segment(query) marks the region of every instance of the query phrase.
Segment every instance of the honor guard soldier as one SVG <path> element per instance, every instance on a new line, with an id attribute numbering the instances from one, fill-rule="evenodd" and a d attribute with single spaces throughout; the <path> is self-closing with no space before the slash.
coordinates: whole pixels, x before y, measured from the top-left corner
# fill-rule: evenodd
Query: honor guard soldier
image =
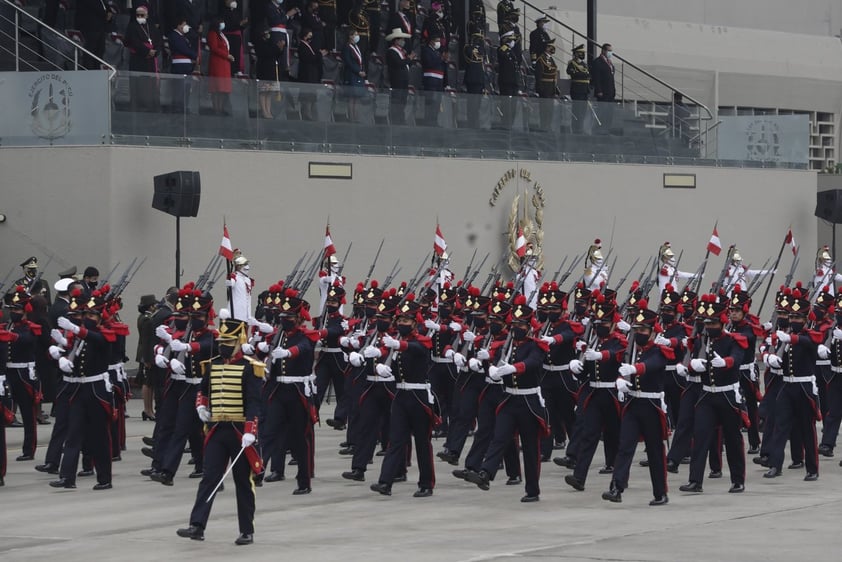
<path id="1" fill-rule="evenodd" d="M 5 365 L 0 362 L 0 487 L 5 485 L 5 477 L 7 469 L 7 455 L 6 432 L 6 426 L 11 424 L 14 418 L 14 411 L 9 389 L 8 390 Z M 13 336 L 12 333 L 0 327 L 0 357 L 7 355 L 7 348 Z"/>
<path id="2" fill-rule="evenodd" d="M 528 242 L 524 255 L 521 259 L 521 265 L 515 282 L 521 288 L 520 292 L 527 298 L 527 303 L 534 311 L 537 307 L 539 288 L 539 281 L 542 273 L 537 269 L 537 257 L 534 253 L 534 248 L 532 244 Z"/>
<path id="3" fill-rule="evenodd" d="M 348 365 L 345 355 L 340 343 L 340 338 L 346 335 L 351 326 L 341 313 L 341 308 L 345 301 L 345 290 L 337 279 L 327 290 L 324 310 L 321 317 L 323 323 L 318 327 L 321 347 L 316 347 L 320 352 L 318 361 L 315 366 L 316 403 L 320 408 L 330 384 L 334 388 L 336 404 L 332 418 L 327 419 L 327 424 L 337 430 L 344 430 L 346 426 L 348 417 L 348 408 L 345 391 L 345 375 Z"/>
<path id="4" fill-rule="evenodd" d="M 827 286 L 831 296 L 836 295 L 836 284 L 842 282 L 842 274 L 837 273 L 829 247 L 825 245 L 818 249 L 816 260 L 816 270 L 811 287 L 820 288 Z"/>
<path id="5" fill-rule="evenodd" d="M 553 43 L 555 39 L 551 39 L 546 30 L 546 28 L 550 20 L 547 16 L 542 16 L 535 20 L 536 28 L 530 33 L 529 40 L 529 44 L 530 60 L 534 68 L 540 57 L 545 54 L 547 45 Z"/>
<path id="6" fill-rule="evenodd" d="M 272 460 L 273 473 L 265 478 L 267 482 L 282 480 L 286 451 L 289 450 L 298 464 L 297 477 L 297 486 L 292 495 L 310 494 L 314 466 L 314 442 L 313 425 L 317 420 L 313 368 L 315 343 L 319 338 L 319 334 L 305 329 L 304 321 L 309 320 L 309 303 L 301 298 L 296 289 L 285 289 L 282 301 L 278 304 L 280 325 L 269 355 L 269 368 L 264 393 L 266 407 L 263 457 L 265 461 Z"/>
<path id="7" fill-rule="evenodd" d="M 203 443 L 202 424 L 195 411 L 195 401 L 202 384 L 202 363 L 211 359 L 213 355 L 213 345 L 216 335 L 213 329 L 213 300 L 210 293 L 194 289 L 189 283 L 176 304 L 176 313 L 185 312 L 189 317 L 188 329 L 183 332 L 176 332 L 170 335 L 164 330 L 157 331 L 175 355 L 169 362 L 170 376 L 165 393 L 164 404 L 158 416 L 161 427 L 155 445 L 156 457 L 160 470 L 149 477 L 154 481 L 170 486 L 179 467 L 186 443 L 189 442 L 195 465 L 191 478 L 201 477 L 203 471 L 202 452 Z M 230 318 L 230 312 L 225 311 L 225 316 Z"/>
<path id="8" fill-rule="evenodd" d="M 690 360 L 690 370 L 702 378 L 702 391 L 696 404 L 693 438 L 694 442 L 690 468 L 689 482 L 679 488 L 683 492 L 702 493 L 706 457 L 708 450 L 715 441 L 717 429 L 721 427 L 732 483 L 729 493 L 740 493 L 744 491 L 745 471 L 745 455 L 741 430 L 743 423 L 744 406 L 740 386 L 740 367 L 749 348 L 748 340 L 740 332 L 726 333 L 723 329 L 727 319 L 729 301 L 712 294 L 702 296 L 704 326 L 699 357 Z"/>
<path id="9" fill-rule="evenodd" d="M 234 270 L 226 281 L 226 286 L 230 288 L 231 292 L 231 309 L 230 313 L 235 320 L 246 321 L 251 317 L 252 312 L 252 294 L 255 281 L 249 275 L 250 267 L 249 260 L 237 249 L 233 261 Z"/>
<path id="10" fill-rule="evenodd" d="M 113 390 L 115 417 L 111 426 L 112 452 L 113 461 L 121 461 L 121 451 L 126 450 L 126 428 L 125 423 L 126 404 L 131 395 L 128 378 L 124 369 L 124 362 L 127 358 L 126 353 L 126 339 L 130 332 L 127 324 L 120 322 L 119 311 L 122 307 L 122 302 L 118 295 L 115 299 L 110 293 L 112 289 L 106 283 L 99 291 L 106 296 L 107 302 L 104 310 L 103 321 L 103 327 L 115 335 L 115 341 L 111 347 L 108 369 Z"/>
<path id="11" fill-rule="evenodd" d="M 41 279 L 38 270 L 38 261 L 36 257 L 32 256 L 20 264 L 24 275 L 20 279 L 16 280 L 12 287 L 23 286 L 27 293 L 31 295 L 41 294 L 46 299 L 48 303 L 52 302 L 49 284 Z"/>
<path id="12" fill-rule="evenodd" d="M 371 485 L 371 490 L 384 495 L 391 495 L 391 487 L 396 478 L 405 475 L 407 450 L 410 446 L 410 439 L 414 440 L 419 470 L 418 488 L 412 496 L 419 498 L 432 496 L 435 483 L 435 477 L 431 439 L 432 428 L 441 420 L 434 410 L 435 402 L 427 376 L 429 355 L 432 345 L 430 339 L 417 333 L 417 327 L 421 321 L 420 305 L 414 301 L 414 294 L 408 294 L 395 310 L 397 337 L 386 334 L 382 340 L 386 359 L 375 367 L 378 376 L 394 378 L 396 391 L 391 406 L 388 447 L 377 483 Z"/>
<path id="13" fill-rule="evenodd" d="M 743 264 L 743 259 L 737 248 L 733 247 L 732 251 L 729 253 L 730 261 L 725 278 L 722 284 L 728 294 L 738 285 L 742 290 L 746 290 L 750 281 L 756 276 L 761 275 L 765 275 L 776 272 L 772 270 L 760 270 L 750 269 Z"/>
<path id="14" fill-rule="evenodd" d="M 658 313 L 648 310 L 646 300 L 638 302 L 638 310 L 632 322 L 633 332 L 626 361 L 619 368 L 619 376 L 616 381 L 620 402 L 629 401 L 623 406 L 618 453 L 615 462 L 615 468 L 609 491 L 602 493 L 602 499 L 617 503 L 622 502 L 622 493 L 628 486 L 629 473 L 638 441 L 642 438 L 645 445 L 654 498 L 649 505 L 656 506 L 668 504 L 664 441 L 667 436 L 668 429 L 666 420 L 663 387 L 667 363 L 673 356 L 672 349 L 654 344 L 653 337 Z"/>
<path id="15" fill-rule="evenodd" d="M 809 326 L 812 330 L 817 331 L 821 334 L 823 342 L 830 342 L 831 338 L 831 332 L 834 326 L 834 298 L 830 293 L 829 287 L 826 285 L 815 291 L 814 302 Z M 820 409 L 824 427 L 824 422 L 827 418 L 828 402 L 827 392 L 829 383 L 832 377 L 831 364 L 829 348 L 823 343 L 821 351 L 817 350 L 816 374 Z M 824 455 L 820 440 L 819 453 Z M 758 328 L 758 334 L 763 335 L 762 328 Z"/>
<path id="16" fill-rule="evenodd" d="M 821 443 L 818 448 L 819 453 L 826 457 L 832 457 L 839 432 L 840 422 L 842 422 L 842 373 L 842 331 L 842 321 L 842 295 L 836 295 L 834 305 L 830 310 L 833 315 L 834 323 L 829 329 L 823 344 L 818 347 L 817 352 L 819 358 L 830 361 L 825 379 L 826 391 L 827 411 L 823 418 L 823 426 Z"/>
<path id="17" fill-rule="evenodd" d="M 545 344 L 530 337 L 533 312 L 526 302 L 526 298 L 521 295 L 515 298 L 511 314 L 510 331 L 507 344 L 497 348 L 493 364 L 488 368 L 488 376 L 493 381 L 503 381 L 505 396 L 498 407 L 493 438 L 479 472 L 467 471 L 466 479 L 484 490 L 488 490 L 507 448 L 516 432 L 519 434 L 523 454 L 526 494 L 520 501 L 526 503 L 539 501 L 540 492 L 539 482 L 540 472 L 540 440 L 549 433 L 549 429 L 545 405 L 540 393 L 539 378 L 544 357 L 548 349 Z"/>
<path id="18" fill-rule="evenodd" d="M 27 312 L 31 310 L 30 295 L 22 284 L 17 286 L 4 296 L 4 304 L 9 313 L 9 321 L 6 327 L 7 334 L 4 338 L 7 342 L 5 355 L 0 359 L 4 364 L 5 377 L 12 399 L 21 412 L 24 430 L 22 454 L 15 459 L 21 461 L 33 460 L 37 444 L 37 415 L 40 409 L 41 395 L 41 388 L 35 368 L 36 344 L 41 334 L 41 326 L 27 320 Z"/>
<path id="19" fill-rule="evenodd" d="M 617 312 L 616 302 L 605 298 L 603 294 L 597 294 L 593 307 L 594 313 L 591 327 L 594 335 L 586 334 L 586 347 L 578 359 L 571 359 L 569 367 L 574 374 L 583 374 L 588 378 L 579 402 L 580 408 L 576 414 L 582 419 L 581 428 L 578 437 L 577 456 L 573 474 L 565 476 L 565 482 L 576 490 L 584 490 L 588 471 L 601 436 L 604 440 L 605 454 L 605 466 L 599 474 L 610 474 L 614 469 L 620 430 L 620 408 L 617 397 L 616 386 L 619 369 L 628 345 L 625 336 L 616 330 L 615 323 Z"/>
<path id="20" fill-rule="evenodd" d="M 436 433 L 436 437 L 445 437 L 449 429 L 455 382 L 457 374 L 453 359 L 455 352 L 454 346 L 458 346 L 459 333 L 463 330 L 463 326 L 459 318 L 455 317 L 457 302 L 457 292 L 455 288 L 446 284 L 439 289 L 437 315 L 435 319 L 428 319 L 424 321 L 427 334 L 432 340 L 432 347 L 431 354 L 432 364 L 430 369 L 429 378 L 441 410 L 442 420 L 441 426 Z"/>
<path id="21" fill-rule="evenodd" d="M 595 239 L 593 244 L 588 249 L 583 279 L 585 286 L 589 291 L 593 291 L 602 287 L 607 283 L 609 273 L 604 262 L 604 258 L 600 239 Z"/>
<path id="22" fill-rule="evenodd" d="M 573 57 L 569 62 L 567 66 L 566 72 L 570 80 L 570 89 L 569 93 L 570 97 L 573 101 L 573 112 L 572 133 L 580 133 L 583 131 L 588 99 L 590 88 L 590 72 L 588 64 L 584 57 L 586 56 L 584 43 L 573 48 Z"/>
<path id="23" fill-rule="evenodd" d="M 749 447 L 748 454 L 754 455 L 759 453 L 760 444 L 758 407 L 759 387 L 757 380 L 757 369 L 755 362 L 758 335 L 763 335 L 762 329 L 750 315 L 751 295 L 735 288 L 730 299 L 729 310 L 729 318 L 730 322 L 727 331 L 741 335 L 746 339 L 747 345 L 739 364 L 740 378 L 740 388 L 748 418 L 749 424 L 747 428 Z M 828 295 L 827 300 L 832 303 L 832 298 Z"/>
<path id="24" fill-rule="evenodd" d="M 443 6 L 441 2 L 433 1 L 431 4 L 431 10 L 424 21 L 421 33 L 422 39 L 429 44 L 436 38 L 439 38 L 439 46 L 437 49 L 442 55 L 448 51 L 449 35 L 445 21 Z"/>
<path id="25" fill-rule="evenodd" d="M 96 290 L 87 298 L 80 289 L 74 289 L 69 307 L 68 316 L 59 318 L 58 327 L 65 331 L 66 338 L 72 342 L 72 348 L 58 360 L 60 370 L 69 375 L 68 396 L 69 403 L 67 432 L 59 479 L 49 483 L 53 488 L 75 488 L 79 457 L 83 444 L 93 457 L 97 480 L 94 490 L 112 489 L 112 455 L 109 431 L 113 415 L 113 397 L 108 366 L 110 347 L 116 340 L 116 335 L 101 327 L 103 309 L 106 304 L 105 297 Z"/>
<path id="26" fill-rule="evenodd" d="M 341 274 L 341 267 L 338 260 L 335 255 L 331 255 L 325 259 L 322 268 L 319 272 L 319 288 L 320 300 L 319 315 L 324 315 L 325 307 L 325 301 L 327 300 L 329 291 L 335 286 L 344 287 L 345 279 Z M 344 299 L 338 310 L 340 313 L 344 313 Z"/>
<path id="27" fill-rule="evenodd" d="M 660 267 L 658 276 L 659 290 L 663 292 L 668 284 L 675 286 L 678 280 L 691 280 L 696 278 L 696 274 L 680 271 L 676 269 L 676 257 L 669 242 L 664 242 L 659 251 Z"/>
<path id="28" fill-rule="evenodd" d="M 230 462 L 236 489 L 237 511 L 240 535 L 234 542 L 239 546 L 253 543 L 255 504 L 254 475 L 262 470 L 260 458 L 254 447 L 258 434 L 258 420 L 261 405 L 260 392 L 264 371 L 264 364 L 241 355 L 239 346 L 245 341 L 246 327 L 244 323 L 229 319 L 221 320 L 217 342 L 219 355 L 202 363 L 202 378 L 201 389 L 196 396 L 195 407 L 197 415 L 207 426 L 207 435 L 205 443 L 205 470 L 197 492 L 196 500 L 189 518 L 189 527 L 177 530 L 179 536 L 196 540 L 204 540 L 204 533 L 218 486 Z"/>
<path id="29" fill-rule="evenodd" d="M 807 320 L 810 313 L 810 306 L 806 291 L 796 287 L 792 292 L 787 310 L 789 319 L 788 330 L 777 330 L 775 334 L 784 347 L 777 353 L 765 353 L 764 362 L 770 367 L 782 370 L 783 385 L 776 400 L 775 411 L 775 424 L 768 461 L 769 469 L 764 475 L 765 479 L 781 476 L 786 441 L 794 431 L 803 438 L 804 458 L 807 473 L 804 481 L 814 481 L 818 479 L 818 462 L 815 423 L 820 417 L 815 372 L 818 345 L 822 343 L 821 333 L 807 328 Z"/>
<path id="30" fill-rule="evenodd" d="M 683 309 L 680 296 L 671 284 L 667 284 L 661 291 L 659 306 L 659 323 L 661 330 L 656 336 L 655 343 L 672 348 L 675 356 L 666 367 L 667 375 L 665 381 L 665 398 L 668 408 L 667 412 L 671 428 L 676 429 L 680 411 L 681 397 L 686 387 L 686 378 L 677 372 L 677 365 L 683 361 L 686 351 L 686 339 L 691 333 L 691 328 L 682 322 L 680 313 Z"/>

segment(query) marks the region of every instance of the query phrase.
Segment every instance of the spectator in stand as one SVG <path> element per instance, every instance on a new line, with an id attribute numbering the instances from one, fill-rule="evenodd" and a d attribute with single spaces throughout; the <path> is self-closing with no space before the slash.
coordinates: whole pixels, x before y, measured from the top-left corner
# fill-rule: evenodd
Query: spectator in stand
<path id="1" fill-rule="evenodd" d="M 301 29 L 301 38 L 298 49 L 299 66 L 298 71 L 298 82 L 310 84 L 319 84 L 322 78 L 323 68 L 323 56 L 327 52 L 314 47 L 314 32 L 306 27 Z M 317 120 L 315 108 L 316 96 L 314 86 L 301 91 L 299 97 L 302 120 Z"/>
<path id="2" fill-rule="evenodd" d="M 82 34 L 85 48 L 97 57 L 102 58 L 105 50 L 107 16 L 108 6 L 103 0 L 77 0 L 76 5 L 75 26 Z M 82 66 L 87 69 L 99 69 L 99 65 L 95 59 L 86 54 L 82 58 Z"/>
<path id="3" fill-rule="evenodd" d="M 513 96 L 517 95 L 517 69 L 518 65 L 514 50 L 516 42 L 514 31 L 507 31 L 501 37 L 501 44 L 498 48 L 498 77 L 497 75 L 499 93 L 502 98 L 501 101 L 502 123 L 505 129 L 511 128 L 514 118 L 514 103 Z"/>
<path id="4" fill-rule="evenodd" d="M 463 82 L 469 96 L 467 100 L 467 109 L 468 127 L 473 128 L 479 128 L 479 116 L 481 96 L 485 91 L 484 48 L 484 36 L 480 33 L 473 33 L 469 44 L 465 46 L 464 58 L 465 70 Z"/>
<path id="5" fill-rule="evenodd" d="M 243 33 L 249 23 L 249 19 L 243 16 L 243 9 L 236 0 L 224 0 L 224 6 L 222 13 L 222 19 L 225 24 L 224 31 L 224 35 L 228 40 L 230 53 L 233 55 L 234 59 L 231 63 L 231 76 L 244 76 L 244 44 Z"/>
<path id="6" fill-rule="evenodd" d="M 600 56 L 593 61 L 591 65 L 591 78 L 597 102 L 604 102 L 600 107 L 599 114 L 601 125 L 599 131 L 603 134 L 608 134 L 613 120 L 613 114 L 615 98 L 616 94 L 614 76 L 615 69 L 612 61 L 613 53 L 613 49 L 611 44 L 605 43 L 602 47 Z"/>
<path id="7" fill-rule="evenodd" d="M 530 60 L 534 69 L 538 60 L 545 52 L 547 43 L 550 42 L 550 37 L 546 30 L 549 23 L 549 17 L 543 16 L 535 20 L 536 28 L 530 34 L 529 38 L 530 42 L 529 44 Z"/>
<path id="8" fill-rule="evenodd" d="M 325 23 L 320 17 L 318 0 L 308 0 L 304 11 L 301 16 L 301 23 L 302 27 L 301 34 L 303 38 L 305 28 L 310 30 L 312 34 L 312 39 L 308 42 L 314 51 L 318 52 L 326 49 L 325 44 Z"/>
<path id="9" fill-rule="evenodd" d="M 358 45 L 361 39 L 360 33 L 356 29 L 352 28 L 348 36 L 348 40 L 342 51 L 341 57 L 343 62 L 342 81 L 346 88 L 346 94 L 349 99 L 348 116 L 350 121 L 356 121 L 356 99 L 365 95 L 365 84 L 366 80 L 365 61 L 363 54 Z"/>
<path id="10" fill-rule="evenodd" d="M 439 53 L 445 53 L 448 49 L 449 35 L 445 24 L 443 7 L 440 2 L 432 2 L 431 7 L 431 13 L 428 14 L 422 26 L 422 40 L 428 42 L 437 37 L 439 40 Z"/>
<path id="11" fill-rule="evenodd" d="M 271 108 L 272 96 L 280 94 L 280 77 L 279 60 L 283 54 L 286 44 L 285 39 L 279 36 L 274 36 L 267 26 L 254 41 L 255 52 L 257 56 L 256 69 L 256 77 L 258 81 L 259 101 L 261 117 L 265 119 L 273 119 Z"/>
<path id="12" fill-rule="evenodd" d="M 192 87 L 192 76 L 197 57 L 197 52 L 191 45 L 187 36 L 191 29 L 185 18 L 181 18 L 177 25 L 168 35 L 168 39 L 171 56 L 171 74 L 183 76 L 172 80 L 172 112 L 177 113 L 189 112 L 189 100 Z"/>
<path id="13" fill-rule="evenodd" d="M 159 55 L 163 46 L 163 39 L 157 27 L 149 22 L 149 10 L 147 4 L 141 3 L 135 9 L 135 18 L 130 20 L 125 31 L 124 44 L 130 53 L 129 64 L 129 71 L 150 74 L 154 76 L 130 76 L 130 90 L 132 111 L 158 111 L 160 106 L 160 98 L 158 85 L 159 63 Z"/>
<path id="14" fill-rule="evenodd" d="M 295 7 L 286 10 L 282 5 L 284 0 L 271 0 L 266 8 L 266 18 L 272 37 L 273 42 L 278 45 L 280 41 L 283 41 L 282 51 L 278 58 L 278 64 L 277 68 L 278 80 L 288 80 L 290 58 L 289 53 L 291 32 L 290 27 L 290 20 L 300 13 L 299 8 Z"/>
<path id="15" fill-rule="evenodd" d="M 368 53 L 378 53 L 381 28 L 380 10 L 381 12 L 380 0 L 362 0 L 369 25 L 369 32 Z"/>
<path id="16" fill-rule="evenodd" d="M 322 48 L 329 52 L 335 50 L 336 46 L 337 9 L 337 0 L 318 0 L 319 8 L 319 17 L 324 23 L 324 41 Z"/>
<path id="17" fill-rule="evenodd" d="M 400 28 L 403 33 L 409 36 L 405 41 L 403 48 L 405 52 L 409 53 L 413 52 L 413 39 L 415 28 L 415 21 L 410 10 L 411 4 L 410 0 L 400 0 L 397 10 L 390 15 L 388 28 L 392 30 Z"/>
<path id="18" fill-rule="evenodd" d="M 364 61 L 367 61 L 370 51 L 369 43 L 371 28 L 364 0 L 355 0 L 354 7 L 349 14 L 349 20 L 350 28 L 358 34 L 359 39 L 356 45 L 360 52 Z"/>
<path id="19" fill-rule="evenodd" d="M 409 67 L 415 58 L 414 53 L 407 54 L 405 46 L 410 37 L 402 28 L 396 27 L 385 39 L 390 45 L 386 52 L 386 59 L 390 86 L 392 90 L 390 108 L 390 123 L 397 126 L 405 123 L 405 111 L 409 82 Z"/>
<path id="20" fill-rule="evenodd" d="M 211 95 L 212 105 L 214 113 L 218 115 L 224 114 L 227 101 L 232 90 L 231 77 L 231 63 L 236 59 L 230 52 L 230 46 L 226 37 L 223 33 L 225 26 L 224 22 L 215 17 L 210 24 L 207 40 L 210 54 L 208 74 L 209 78 L 209 91 Z"/>
<path id="21" fill-rule="evenodd" d="M 426 98 L 425 109 L 425 124 L 429 126 L 437 126 L 438 117 L 441 100 L 441 94 L 444 90 L 448 55 L 442 52 L 441 42 L 442 38 L 433 30 L 428 41 L 422 48 L 421 55 L 421 61 L 423 72 L 423 78 L 422 83 Z"/>

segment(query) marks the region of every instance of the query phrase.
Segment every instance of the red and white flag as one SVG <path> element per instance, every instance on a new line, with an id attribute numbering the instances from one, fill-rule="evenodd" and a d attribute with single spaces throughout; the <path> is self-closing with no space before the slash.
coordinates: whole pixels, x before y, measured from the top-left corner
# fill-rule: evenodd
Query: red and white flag
<path id="1" fill-rule="evenodd" d="M 434 250 L 437 256 L 442 256 L 447 248 L 447 244 L 441 232 L 440 226 L 437 223 L 436 230 L 434 240 Z"/>
<path id="2" fill-rule="evenodd" d="M 526 252 L 526 245 L 527 247 L 526 239 L 523 233 L 523 230 L 520 226 L 518 230 L 518 235 L 515 244 L 515 251 L 518 258 L 523 258 Z"/>
<path id="3" fill-rule="evenodd" d="M 336 253 L 336 250 L 332 240 L 329 228 L 329 224 L 326 228 L 326 231 L 324 245 L 324 258 L 328 258 Z"/>
<path id="4" fill-rule="evenodd" d="M 722 248 L 721 243 L 716 226 L 714 226 L 713 232 L 707 246 L 707 251 L 717 256 L 721 254 L 720 253 Z"/>
<path id="5" fill-rule="evenodd" d="M 219 250 L 219 255 L 223 256 L 229 261 L 233 259 L 233 252 L 231 242 L 227 228 L 227 225 L 224 224 L 223 231 L 223 235 L 221 243 Z"/>
<path id="6" fill-rule="evenodd" d="M 785 244 L 789 244 L 793 255 L 797 255 L 798 248 L 791 229 L 789 229 L 785 239 Z"/>

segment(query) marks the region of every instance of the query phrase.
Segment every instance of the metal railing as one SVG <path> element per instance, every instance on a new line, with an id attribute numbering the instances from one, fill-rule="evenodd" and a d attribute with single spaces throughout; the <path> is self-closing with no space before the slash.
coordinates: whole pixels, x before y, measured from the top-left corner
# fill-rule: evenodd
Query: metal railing
<path id="1" fill-rule="evenodd" d="M 9 0 L 0 0 L 0 50 L 14 57 L 15 71 L 42 70 L 37 63 L 45 64 L 56 70 L 78 70 L 85 69 L 82 58 L 86 57 L 95 62 L 99 69 L 109 70 L 109 80 L 113 79 L 117 72 L 116 68 L 63 33 L 49 26 Z M 4 45 L 4 39 L 14 44 L 12 49 Z M 25 43 L 24 39 L 30 39 L 34 46 Z"/>

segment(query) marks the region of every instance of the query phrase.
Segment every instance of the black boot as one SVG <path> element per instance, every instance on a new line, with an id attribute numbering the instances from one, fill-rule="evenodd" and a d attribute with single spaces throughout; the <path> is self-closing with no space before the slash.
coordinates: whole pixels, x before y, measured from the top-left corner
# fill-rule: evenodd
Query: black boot
<path id="1" fill-rule="evenodd" d="M 612 480 L 609 491 L 602 493 L 602 499 L 608 501 L 615 503 L 622 503 L 622 491 L 616 485 L 615 481 Z"/>
<path id="2" fill-rule="evenodd" d="M 465 480 L 475 484 L 481 489 L 486 491 L 490 489 L 490 478 L 488 474 L 485 470 L 481 470 L 478 472 L 468 470 Z"/>
<path id="3" fill-rule="evenodd" d="M 200 527 L 196 525 L 191 525 L 187 528 L 182 528 L 177 530 L 177 535 L 181 537 L 188 538 L 193 540 L 204 541 L 204 530 Z"/>

